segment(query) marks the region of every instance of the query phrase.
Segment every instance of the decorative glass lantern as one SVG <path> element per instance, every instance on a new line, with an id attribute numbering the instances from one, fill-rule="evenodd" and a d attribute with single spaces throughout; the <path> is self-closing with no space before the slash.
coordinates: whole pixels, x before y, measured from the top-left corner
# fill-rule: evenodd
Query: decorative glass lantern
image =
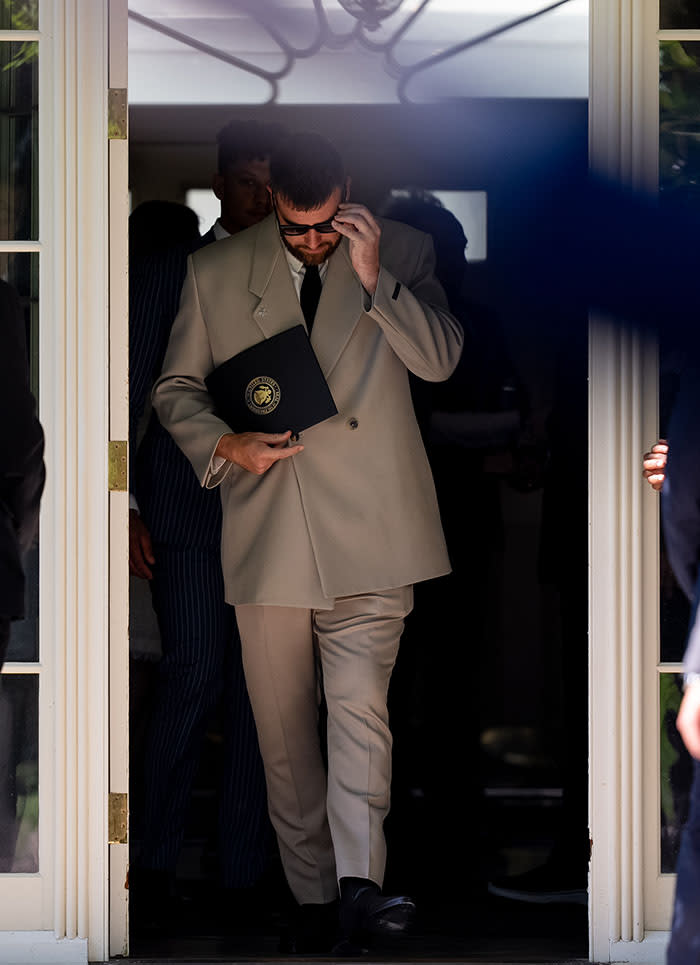
<path id="1" fill-rule="evenodd" d="M 376 30 L 380 25 L 380 21 L 390 16 L 400 7 L 402 0 L 338 0 L 342 7 L 349 13 L 357 19 L 369 30 Z"/>

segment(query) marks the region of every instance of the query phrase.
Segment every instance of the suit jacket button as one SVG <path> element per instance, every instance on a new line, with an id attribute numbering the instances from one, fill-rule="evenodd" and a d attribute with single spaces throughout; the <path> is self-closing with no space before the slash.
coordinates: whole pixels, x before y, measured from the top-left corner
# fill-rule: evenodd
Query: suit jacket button
<path id="1" fill-rule="evenodd" d="M 358 428 L 359 424 L 358 420 L 354 417 L 348 419 L 347 423 L 348 427 L 352 430 L 354 430 Z"/>

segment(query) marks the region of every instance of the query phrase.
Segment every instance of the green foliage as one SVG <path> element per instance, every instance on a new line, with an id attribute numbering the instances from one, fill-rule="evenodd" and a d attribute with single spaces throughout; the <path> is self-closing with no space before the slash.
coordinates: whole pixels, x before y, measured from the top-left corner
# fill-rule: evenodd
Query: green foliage
<path id="1" fill-rule="evenodd" d="M 3 65 L 2 71 L 8 71 L 32 62 L 38 58 L 38 43 L 34 41 L 26 41 L 19 44 L 17 50 L 7 63 Z"/>
<path id="2" fill-rule="evenodd" d="M 17 30 L 34 30 L 38 28 L 38 0 L 0 0 L 0 29 Z M 19 36 L 15 54 L 3 65 L 2 70 L 7 71 L 15 69 L 38 58 L 38 43 L 30 41 L 20 41 Z"/>
<path id="3" fill-rule="evenodd" d="M 0 29 L 21 30 L 31 30 L 38 29 L 38 0 L 2 0 L 0 8 Z"/>
<path id="4" fill-rule="evenodd" d="M 659 46 L 660 66 L 659 96 L 660 114 L 660 188 L 663 195 L 681 200 L 700 200 L 700 42 L 665 41 Z"/>
<path id="5" fill-rule="evenodd" d="M 678 823 L 671 779 L 671 769 L 678 760 L 680 755 L 678 748 L 674 744 L 669 736 L 671 727 L 675 731 L 675 722 L 680 704 L 682 695 L 674 674 L 670 673 L 661 673 L 660 678 L 660 695 L 661 717 L 660 744 L 660 776 L 661 810 L 666 819 L 668 825 L 674 825 Z"/>

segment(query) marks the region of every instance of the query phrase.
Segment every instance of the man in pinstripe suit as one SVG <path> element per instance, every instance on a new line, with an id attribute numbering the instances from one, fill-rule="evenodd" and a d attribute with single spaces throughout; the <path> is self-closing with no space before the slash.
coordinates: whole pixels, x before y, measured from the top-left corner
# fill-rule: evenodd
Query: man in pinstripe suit
<path id="1" fill-rule="evenodd" d="M 219 828 L 221 873 L 225 892 L 241 902 L 266 868 L 271 838 L 266 810 L 263 772 L 241 665 L 240 646 L 233 609 L 225 603 L 220 557 L 221 506 L 218 494 L 201 488 L 191 466 L 153 413 L 132 467 L 132 500 L 130 514 L 130 569 L 138 576 L 149 580 L 161 635 L 163 655 L 160 662 L 145 753 L 144 810 L 140 832 L 141 848 L 131 875 L 133 912 L 136 928 L 163 923 L 183 837 L 188 804 L 206 723 L 223 693 L 225 750 Z M 269 212 L 269 152 L 282 131 L 276 125 L 234 120 L 218 134 L 218 167 L 211 186 L 221 202 L 221 217 L 202 238 L 133 265 L 130 286 L 130 432 L 133 441 L 153 382 L 161 368 L 190 252 L 255 224 Z"/>

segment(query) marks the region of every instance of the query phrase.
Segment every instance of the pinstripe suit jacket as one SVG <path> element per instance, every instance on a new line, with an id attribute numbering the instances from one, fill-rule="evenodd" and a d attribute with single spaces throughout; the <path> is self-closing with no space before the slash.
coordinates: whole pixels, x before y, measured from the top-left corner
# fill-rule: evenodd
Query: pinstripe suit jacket
<path id="1" fill-rule="evenodd" d="M 686 672 L 700 673 L 700 396 L 700 356 L 695 348 L 687 358 L 668 427 L 669 454 L 662 496 L 663 530 L 668 557 L 679 585 L 693 605 L 683 666 Z"/>
<path id="2" fill-rule="evenodd" d="M 379 283 L 370 306 L 352 266 L 346 238 L 331 257 L 310 339 L 339 410 L 337 415 L 303 433 L 304 452 L 277 463 L 261 477 L 229 464 L 214 479 L 210 474 L 210 458 L 228 426 L 217 417 L 203 380 L 213 368 L 249 346 L 301 322 L 303 317 L 274 217 L 269 217 L 256 226 L 192 255 L 177 317 L 153 399 L 160 418 L 190 459 L 203 486 L 221 486 L 224 515 L 222 557 L 227 602 L 330 608 L 335 598 L 401 586 L 447 573 L 449 566 L 432 479 L 411 402 L 408 371 L 433 382 L 447 378 L 459 360 L 463 337 L 460 325 L 447 310 L 445 296 L 433 273 L 434 255 L 430 237 L 396 222 L 382 221 Z"/>
<path id="3" fill-rule="evenodd" d="M 189 462 L 152 411 L 144 438 L 131 462 L 131 490 L 137 499 L 140 513 L 154 541 L 175 546 L 219 548 L 221 535 L 221 506 L 217 495 L 202 489 Z M 129 338 L 130 388 L 129 405 L 131 447 L 135 446 L 138 428 L 149 393 L 161 370 L 172 325 L 177 313 L 188 257 L 191 253 L 215 241 L 214 231 L 210 230 L 201 238 L 142 260 L 131 272 Z"/>

